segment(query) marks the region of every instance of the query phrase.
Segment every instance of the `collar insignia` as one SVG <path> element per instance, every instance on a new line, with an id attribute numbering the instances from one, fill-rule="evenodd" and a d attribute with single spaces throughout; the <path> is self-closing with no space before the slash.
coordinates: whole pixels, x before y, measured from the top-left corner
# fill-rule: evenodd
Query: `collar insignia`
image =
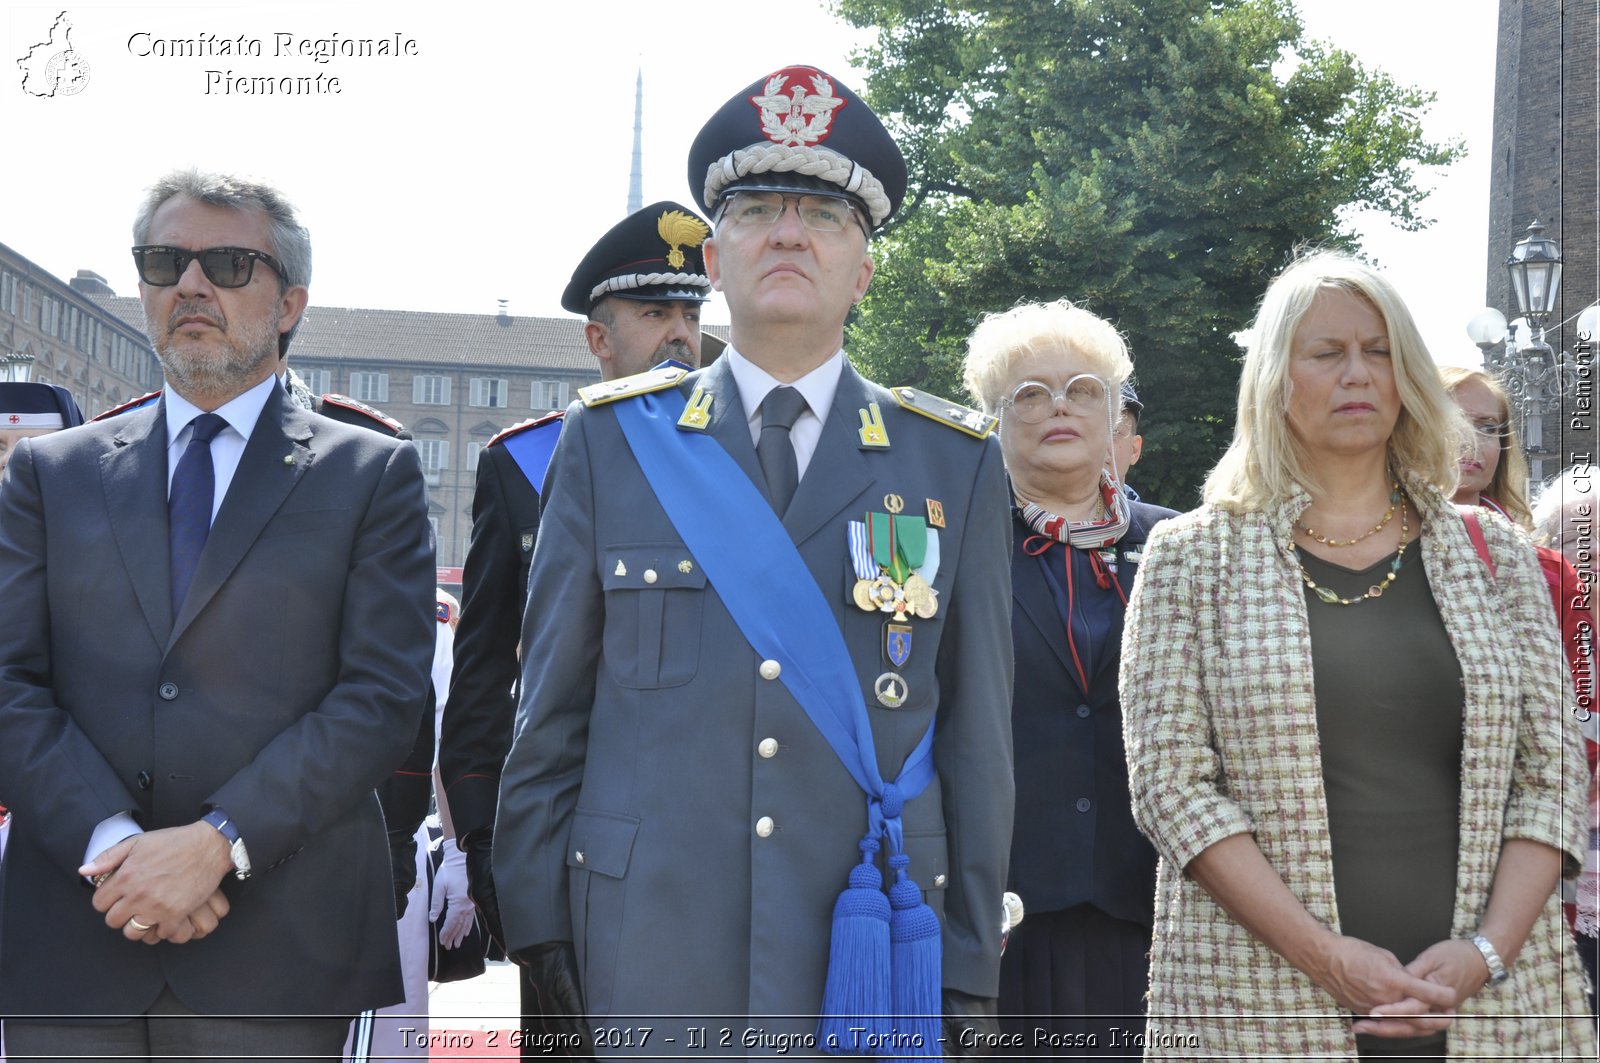
<path id="1" fill-rule="evenodd" d="M 709 426 L 710 412 L 714 396 L 705 392 L 703 387 L 697 386 L 687 403 L 683 412 L 677 422 L 677 426 L 681 429 L 703 431 Z"/>
<path id="2" fill-rule="evenodd" d="M 878 402 L 871 402 L 866 408 L 859 410 L 861 425 L 859 432 L 861 448 L 889 449 L 890 443 Z"/>

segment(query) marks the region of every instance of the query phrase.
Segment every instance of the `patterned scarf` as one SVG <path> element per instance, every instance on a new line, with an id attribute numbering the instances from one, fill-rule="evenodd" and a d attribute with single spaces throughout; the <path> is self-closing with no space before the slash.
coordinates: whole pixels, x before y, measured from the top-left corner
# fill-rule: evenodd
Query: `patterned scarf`
<path id="1" fill-rule="evenodd" d="M 1019 501 L 1023 518 L 1037 534 L 1082 549 L 1098 549 L 1117 543 L 1129 528 L 1130 516 L 1127 498 L 1108 471 L 1102 470 L 1100 476 L 1101 501 L 1108 516 L 1098 520 L 1074 521 L 1053 513 L 1034 503 Z"/>

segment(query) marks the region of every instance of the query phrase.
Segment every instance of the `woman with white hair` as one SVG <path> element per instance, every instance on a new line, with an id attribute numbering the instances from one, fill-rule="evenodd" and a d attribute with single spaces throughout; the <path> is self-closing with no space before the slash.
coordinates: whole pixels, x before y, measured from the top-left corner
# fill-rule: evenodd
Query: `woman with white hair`
<path id="1" fill-rule="evenodd" d="M 1497 514 L 1480 514 L 1494 575 L 1480 558 L 1451 499 L 1458 477 L 1458 443 L 1466 430 L 1399 296 L 1387 280 L 1354 258 L 1320 253 L 1292 263 L 1265 292 L 1244 364 L 1234 441 L 1205 484 L 1205 506 L 1155 530 L 1124 634 L 1122 690 L 1135 817 L 1161 853 L 1146 1054 L 1477 1057 L 1594 1056 L 1593 1030 L 1580 1018 L 1581 984 L 1553 887 L 1581 858 L 1583 759 L 1565 712 L 1563 661 L 1544 583 L 1529 545 Z"/>
<path id="2" fill-rule="evenodd" d="M 1002 1028 L 1033 1056 L 1125 1054 L 1129 1046 L 1115 1031 L 1137 1030 L 1142 1023 L 1157 855 L 1132 822 L 1117 684 L 1123 615 L 1148 530 L 1173 511 L 1129 500 L 1108 463 L 1123 385 L 1133 370 L 1124 341 L 1111 324 L 1066 300 L 1022 305 L 984 318 L 970 339 L 964 375 L 968 391 L 1000 422 L 999 437 L 1013 493 L 1012 626 L 1016 660 L 1012 715 L 1015 756 L 1016 810 L 1007 888 L 1024 898 L 1028 920 L 1012 934 L 1001 966 L 999 1003 Z"/>

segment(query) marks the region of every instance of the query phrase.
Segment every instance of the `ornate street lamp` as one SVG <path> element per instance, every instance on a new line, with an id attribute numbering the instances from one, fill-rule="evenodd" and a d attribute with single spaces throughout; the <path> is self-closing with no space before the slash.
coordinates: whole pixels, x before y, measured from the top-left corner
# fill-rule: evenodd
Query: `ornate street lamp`
<path id="1" fill-rule="evenodd" d="M 31 371 L 35 358 L 32 354 L 21 352 L 16 352 L 8 354 L 0 355 L 0 381 L 11 382 L 28 382 L 31 377 Z"/>
<path id="2" fill-rule="evenodd" d="M 1555 242 L 1544 236 L 1542 224 L 1536 219 L 1529 227 L 1526 236 L 1515 245 L 1506 263 L 1519 311 L 1528 318 L 1534 329 L 1541 332 L 1544 319 L 1554 311 L 1559 293 L 1563 266 L 1563 259 Z"/>
<path id="3" fill-rule="evenodd" d="M 1520 317 L 1508 324 L 1503 314 L 1489 307 L 1479 313 L 1467 324 L 1468 335 L 1483 353 L 1484 367 L 1499 380 L 1507 393 L 1535 479 L 1542 478 L 1543 418 L 1546 412 L 1560 410 L 1562 399 L 1577 382 L 1574 362 L 1545 342 L 1545 323 L 1558 303 L 1564 261 L 1556 243 L 1544 235 L 1544 227 L 1536 219 L 1513 248 L 1506 264 Z"/>

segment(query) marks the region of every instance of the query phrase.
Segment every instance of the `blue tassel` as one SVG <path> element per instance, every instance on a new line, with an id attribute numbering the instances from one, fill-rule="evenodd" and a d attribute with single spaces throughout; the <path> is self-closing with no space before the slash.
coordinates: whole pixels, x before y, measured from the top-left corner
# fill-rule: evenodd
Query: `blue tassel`
<path id="1" fill-rule="evenodd" d="M 875 864 L 878 842 L 869 836 L 859 844 L 864 858 L 850 873 L 848 888 L 841 893 L 834 908 L 827 979 L 817 1033 L 819 1047 L 829 1055 L 875 1055 L 890 1027 L 890 905 L 882 890 L 882 877 Z"/>
<path id="2" fill-rule="evenodd" d="M 942 1043 L 942 931 L 937 914 L 923 901 L 920 887 L 906 875 L 909 857 L 897 853 L 888 861 L 896 879 L 890 890 L 891 916 L 892 998 L 895 1026 L 883 1057 L 892 1062 L 942 1058 L 944 1047 Z"/>

